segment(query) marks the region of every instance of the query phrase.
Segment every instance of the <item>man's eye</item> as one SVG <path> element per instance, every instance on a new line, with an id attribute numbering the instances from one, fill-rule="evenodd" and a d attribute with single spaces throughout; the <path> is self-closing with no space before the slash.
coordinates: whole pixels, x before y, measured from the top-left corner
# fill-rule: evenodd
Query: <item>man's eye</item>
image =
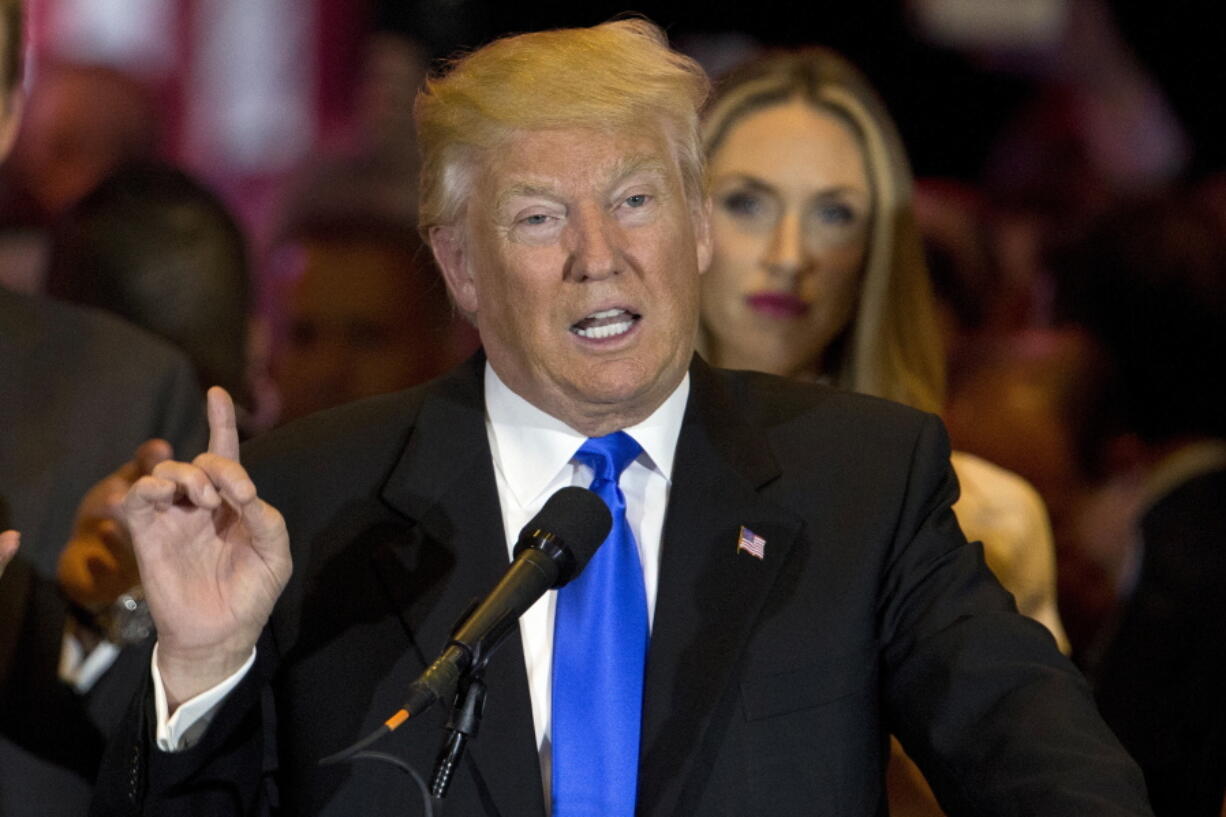
<path id="1" fill-rule="evenodd" d="M 637 194 L 627 197 L 625 203 L 632 208 L 639 208 L 645 206 L 649 200 L 649 196 L 646 194 Z"/>
<path id="2" fill-rule="evenodd" d="M 543 225 L 547 223 L 550 217 L 546 214 L 532 214 L 521 219 L 521 223 L 532 226 Z"/>

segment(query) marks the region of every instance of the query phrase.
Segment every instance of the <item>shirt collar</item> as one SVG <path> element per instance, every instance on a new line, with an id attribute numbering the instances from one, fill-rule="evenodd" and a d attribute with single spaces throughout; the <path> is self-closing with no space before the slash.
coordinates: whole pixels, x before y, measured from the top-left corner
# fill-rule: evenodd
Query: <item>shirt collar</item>
<path id="1" fill-rule="evenodd" d="M 528 505 L 557 475 L 587 438 L 567 424 L 538 408 L 511 390 L 487 362 L 484 374 L 485 405 L 495 459 L 505 478 L 508 488 L 522 505 Z M 624 429 L 643 449 L 648 461 L 642 463 L 670 481 L 675 453 L 690 387 L 690 379 L 688 371 L 672 394 L 643 422 Z"/>

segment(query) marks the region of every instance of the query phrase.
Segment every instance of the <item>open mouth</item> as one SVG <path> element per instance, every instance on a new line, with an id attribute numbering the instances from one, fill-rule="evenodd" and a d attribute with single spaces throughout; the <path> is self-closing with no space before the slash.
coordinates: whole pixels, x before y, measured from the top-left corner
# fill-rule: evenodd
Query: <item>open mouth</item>
<path id="1" fill-rule="evenodd" d="M 571 332 L 586 339 L 595 340 L 603 340 L 619 336 L 629 332 L 642 316 L 621 308 L 614 308 L 596 312 L 578 321 L 569 328 Z"/>

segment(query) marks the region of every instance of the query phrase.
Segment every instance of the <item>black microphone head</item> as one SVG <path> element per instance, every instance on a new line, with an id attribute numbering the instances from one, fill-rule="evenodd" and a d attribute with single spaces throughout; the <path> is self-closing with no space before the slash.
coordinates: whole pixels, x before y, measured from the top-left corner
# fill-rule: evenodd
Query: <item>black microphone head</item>
<path id="1" fill-rule="evenodd" d="M 575 486 L 561 488 L 550 497 L 537 515 L 522 529 L 516 551 L 526 548 L 539 549 L 551 557 L 559 566 L 559 575 L 552 587 L 560 587 L 580 573 L 609 534 L 612 526 L 612 516 L 604 501 L 590 490 Z"/>

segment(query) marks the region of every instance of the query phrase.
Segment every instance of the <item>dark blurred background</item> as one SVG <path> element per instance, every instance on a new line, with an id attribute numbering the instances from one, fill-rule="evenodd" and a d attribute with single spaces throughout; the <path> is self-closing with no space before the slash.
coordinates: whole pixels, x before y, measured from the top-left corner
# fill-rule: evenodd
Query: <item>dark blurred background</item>
<path id="1" fill-rule="evenodd" d="M 600 22 L 629 9 L 613 2 L 523 4 L 475 0 L 29 0 L 30 50 L 28 136 L 4 175 L 4 221 L 10 228 L 48 217 L 86 190 L 107 165 L 136 153 L 153 151 L 213 183 L 235 207 L 261 250 L 273 243 L 283 180 L 318 156 L 352 153 L 372 142 L 412 139 L 408 108 L 423 66 L 507 32 Z M 986 183 L 994 195 L 1051 199 L 1093 193 L 1044 189 L 1063 184 L 1129 188 L 1188 174 L 1203 175 L 1226 164 L 1226 117 L 1217 116 L 1226 76 L 1220 52 L 1226 40 L 1226 6 L 1213 2 L 1139 3 L 1116 0 L 870 0 L 798 4 L 769 1 L 752 3 L 645 2 L 630 7 L 664 25 L 675 43 L 701 59 L 714 74 L 761 47 L 821 42 L 845 53 L 868 73 L 901 126 L 917 175 Z M 23 274 L 6 264 L 8 278 Z"/>

